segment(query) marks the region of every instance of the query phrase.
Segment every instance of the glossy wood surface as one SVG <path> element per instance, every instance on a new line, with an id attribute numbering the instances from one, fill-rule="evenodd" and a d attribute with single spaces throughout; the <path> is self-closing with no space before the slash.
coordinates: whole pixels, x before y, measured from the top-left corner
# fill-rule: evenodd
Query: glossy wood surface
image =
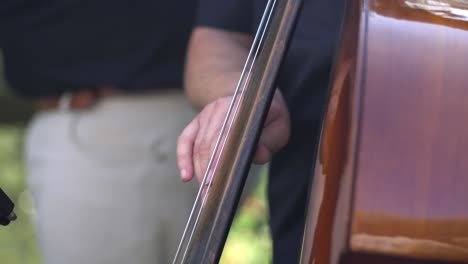
<path id="1" fill-rule="evenodd" d="M 357 43 L 361 23 L 359 14 L 362 7 L 358 1 L 349 1 L 345 17 L 345 21 L 339 49 L 333 71 L 327 112 L 324 122 L 317 163 L 310 193 L 306 226 L 301 263 L 336 263 L 337 254 L 331 251 L 347 246 L 341 242 L 346 241 L 349 209 L 342 201 L 350 199 L 352 174 L 352 155 L 355 151 L 355 143 L 357 116 L 357 98 L 359 94 L 356 90 L 359 82 L 356 78 L 357 67 L 362 64 L 357 57 L 358 41 Z M 333 244 L 333 231 L 337 237 Z M 337 228 L 333 228 L 335 221 Z"/>
<path id="2" fill-rule="evenodd" d="M 356 251 L 365 251 L 433 259 L 468 260 L 468 29 L 468 22 L 461 17 L 448 17 L 451 3 L 458 3 L 456 14 L 468 16 L 468 3 L 461 1 L 405 1 L 371 0 L 369 4 L 369 13 L 367 25 L 366 66 L 365 81 L 363 90 L 359 140 L 352 221 L 351 248 Z M 432 12 L 444 6 L 446 12 Z"/>
<path id="3" fill-rule="evenodd" d="M 402 256 L 387 255 L 381 254 L 377 254 L 361 252 L 350 252 L 343 255 L 340 259 L 340 264 L 462 264 L 462 262 L 451 261 L 445 260 L 430 260 L 426 259 L 410 258 Z"/>
<path id="4" fill-rule="evenodd" d="M 429 0 L 350 0 L 343 30 L 343 41 L 335 67 L 328 111 L 325 121 L 308 209 L 308 217 L 301 263 L 329 264 L 334 263 L 468 263 L 468 13 L 468 3 L 464 0 L 433 1 Z"/>

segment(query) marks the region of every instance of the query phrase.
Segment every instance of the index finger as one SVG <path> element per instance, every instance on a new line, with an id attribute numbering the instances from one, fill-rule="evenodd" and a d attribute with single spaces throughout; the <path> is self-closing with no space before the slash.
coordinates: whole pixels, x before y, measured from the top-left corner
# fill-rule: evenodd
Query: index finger
<path id="1" fill-rule="evenodd" d="M 187 126 L 182 132 L 178 139 L 177 146 L 177 161 L 180 172 L 180 175 L 183 181 L 186 182 L 190 181 L 193 177 L 193 151 L 194 143 L 200 127 L 199 122 L 199 115 L 197 115 Z"/>

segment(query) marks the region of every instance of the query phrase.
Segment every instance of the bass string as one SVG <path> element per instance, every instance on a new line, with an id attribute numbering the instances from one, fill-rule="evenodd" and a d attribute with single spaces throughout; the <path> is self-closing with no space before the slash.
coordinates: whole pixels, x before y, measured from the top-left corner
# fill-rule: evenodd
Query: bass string
<path id="1" fill-rule="evenodd" d="M 195 201 L 181 239 L 173 264 L 184 262 L 188 251 L 193 241 L 193 234 L 198 226 L 200 217 L 211 190 L 212 182 L 214 173 L 217 169 L 228 138 L 231 132 L 232 126 L 240 108 L 241 103 L 245 97 L 245 92 L 248 81 L 251 76 L 253 66 L 255 63 L 259 52 L 263 43 L 264 37 L 277 1 L 278 0 L 269 0 L 267 4 L 258 29 L 254 38 L 253 43 L 240 76 L 240 78 L 236 88 L 220 132 L 215 145 L 202 181 L 199 188 Z M 185 248 L 184 253 L 180 262 L 178 262 L 182 248 Z M 220 144 L 221 147 L 219 155 L 217 155 Z M 216 158 L 216 162 L 212 170 L 213 163 Z M 196 211 L 198 212 L 195 219 L 194 216 Z M 203 201 L 199 201 L 203 195 Z M 187 236 L 190 231 L 190 237 Z"/>
<path id="2" fill-rule="evenodd" d="M 219 163 L 224 152 L 228 137 L 230 136 L 233 125 L 236 118 L 240 109 L 240 106 L 245 98 L 245 94 L 247 83 L 251 76 L 253 66 L 256 61 L 259 52 L 263 41 L 266 30 L 270 20 L 273 9 L 269 12 L 268 20 L 267 18 L 265 28 L 261 28 L 262 33 L 258 45 L 255 49 L 255 54 L 253 59 L 241 90 L 240 91 L 240 97 L 235 107 L 234 111 L 233 116 L 230 120 L 227 131 L 220 149 L 220 153 L 217 157 L 216 162 L 212 171 L 215 172 L 218 168 Z M 214 173 L 208 173 L 208 183 L 204 183 L 208 190 L 206 190 L 207 194 L 205 195 L 204 200 L 208 197 L 209 192 L 211 189 L 211 184 Z M 273 7 L 276 2 L 276 0 L 273 0 Z M 233 101 L 237 99 L 234 98 Z"/>

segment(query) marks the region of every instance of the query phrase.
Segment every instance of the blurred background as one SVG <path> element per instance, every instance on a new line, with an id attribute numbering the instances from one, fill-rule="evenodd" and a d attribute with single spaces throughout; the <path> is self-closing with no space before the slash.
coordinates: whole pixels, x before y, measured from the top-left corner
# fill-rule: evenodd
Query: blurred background
<path id="1" fill-rule="evenodd" d="M 16 207 L 15 211 L 19 219 L 5 227 L 0 226 L 0 264 L 41 264 L 41 260 L 32 223 L 35 217 L 34 204 L 27 189 L 22 160 L 23 138 L 24 129 L 32 113 L 31 107 L 25 102 L 13 96 L 9 91 L 3 77 L 3 68 L 1 64 L 2 59 L 0 54 L 0 187 L 14 200 Z M 253 194 L 249 196 L 237 215 L 230 232 L 221 263 L 226 264 L 259 264 L 271 262 L 271 243 L 268 231 L 267 218 L 266 196 L 265 192 L 266 184 L 266 170 L 260 174 L 260 183 Z"/>

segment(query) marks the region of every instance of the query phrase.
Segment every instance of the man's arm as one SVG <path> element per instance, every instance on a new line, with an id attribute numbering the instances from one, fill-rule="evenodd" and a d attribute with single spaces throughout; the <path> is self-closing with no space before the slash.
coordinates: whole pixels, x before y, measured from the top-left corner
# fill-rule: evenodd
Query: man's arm
<path id="1" fill-rule="evenodd" d="M 185 85 L 186 92 L 193 105 L 203 109 L 186 128 L 179 137 L 177 149 L 178 163 L 182 179 L 189 182 L 195 174 L 200 182 L 205 172 L 210 157 L 221 128 L 246 59 L 252 39 L 250 35 L 242 33 L 235 33 L 214 29 L 201 27 L 194 30 L 189 47 L 187 64 L 186 68 Z M 274 96 L 262 133 L 254 159 L 255 163 L 262 164 L 268 162 L 272 154 L 280 149 L 287 143 L 289 136 L 289 114 L 281 94 L 278 89 Z"/>
<path id="2" fill-rule="evenodd" d="M 193 31 L 188 50 L 186 67 L 185 72 L 185 91 L 191 103 L 200 109 L 219 98 L 232 95 L 237 84 L 252 42 L 252 35 L 245 33 L 230 32 L 212 28 L 204 27 L 199 27 Z"/>

